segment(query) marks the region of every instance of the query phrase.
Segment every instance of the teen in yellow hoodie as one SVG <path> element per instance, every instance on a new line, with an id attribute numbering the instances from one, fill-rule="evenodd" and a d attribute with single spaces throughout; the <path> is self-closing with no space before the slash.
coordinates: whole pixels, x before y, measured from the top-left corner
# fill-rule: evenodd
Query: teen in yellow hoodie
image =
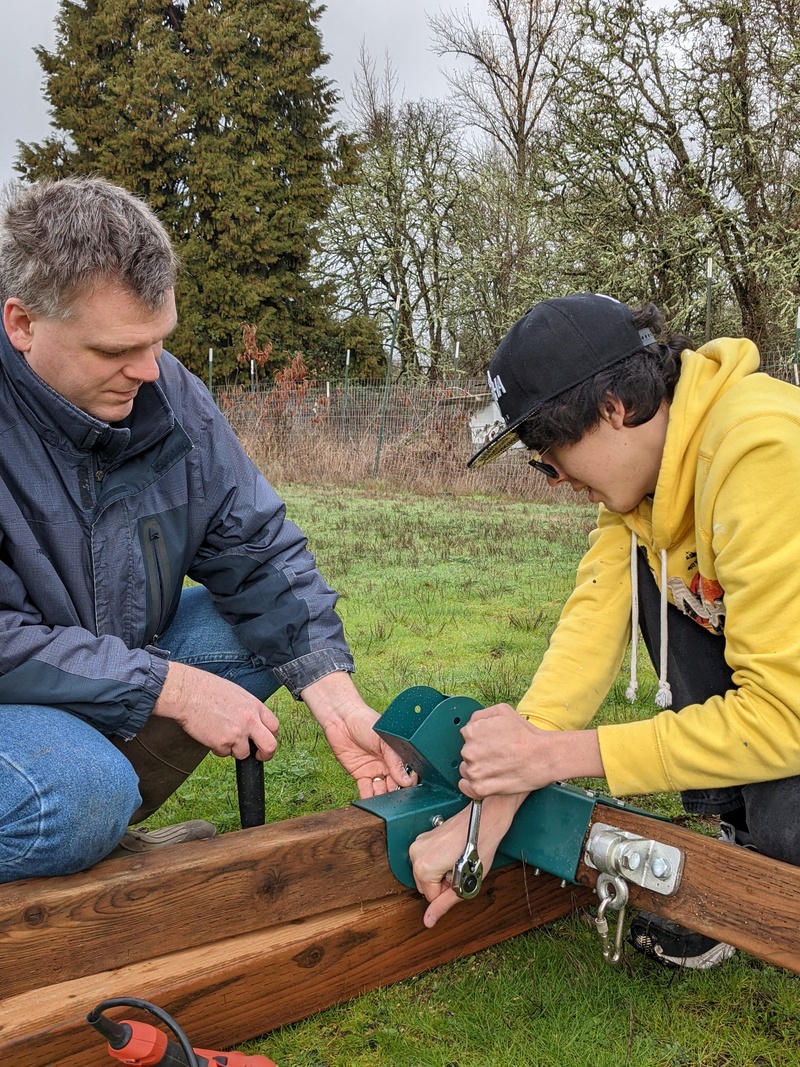
<path id="1" fill-rule="evenodd" d="M 509 330 L 490 363 L 489 382 L 507 426 L 469 462 L 478 467 L 521 440 L 552 485 L 567 484 L 600 505 L 598 523 L 543 662 L 516 711 L 504 704 L 475 713 L 464 732 L 460 785 L 467 795 L 484 797 L 480 847 L 485 868 L 526 793 L 552 782 L 582 776 L 605 777 L 614 796 L 681 790 L 687 810 L 716 812 L 760 851 L 800 865 L 800 736 L 800 389 L 758 372 L 759 352 L 749 340 L 720 339 L 693 351 L 685 337 L 656 341 L 662 319 L 652 304 L 636 312 L 607 296 L 584 294 L 538 303 Z M 659 674 L 658 712 L 644 721 L 586 729 L 617 676 L 630 641 L 637 622 Z M 457 899 L 444 878 L 465 841 L 467 811 L 415 842 L 411 854 L 418 886 L 430 902 L 425 921 L 431 926 Z M 635 643 L 630 698 L 636 689 Z"/>

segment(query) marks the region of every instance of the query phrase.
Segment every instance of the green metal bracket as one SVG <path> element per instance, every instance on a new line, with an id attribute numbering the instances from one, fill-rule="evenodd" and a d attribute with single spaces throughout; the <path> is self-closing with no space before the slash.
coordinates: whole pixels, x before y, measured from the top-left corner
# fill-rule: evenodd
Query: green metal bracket
<path id="1" fill-rule="evenodd" d="M 418 773 L 420 785 L 353 803 L 385 819 L 389 865 L 396 878 L 409 887 L 415 886 L 408 854 L 412 840 L 465 807 L 470 801 L 458 791 L 460 752 L 462 745 L 461 729 L 481 705 L 471 698 L 446 696 L 431 687 L 419 686 L 406 689 L 389 705 L 374 729 Z M 509 830 L 502 841 L 493 866 L 498 867 L 523 859 L 528 865 L 577 885 L 575 876 L 594 808 L 598 804 L 636 812 L 658 820 L 662 818 L 585 789 L 558 783 L 531 793 L 520 807 Z"/>

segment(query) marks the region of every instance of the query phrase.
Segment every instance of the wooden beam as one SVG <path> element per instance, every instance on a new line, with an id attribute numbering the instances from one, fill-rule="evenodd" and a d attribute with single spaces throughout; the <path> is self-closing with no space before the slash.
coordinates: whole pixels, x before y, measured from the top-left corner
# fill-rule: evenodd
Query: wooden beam
<path id="1" fill-rule="evenodd" d="M 228 834 L 161 852 L 152 852 L 106 861 L 83 873 L 63 878 L 28 880 L 0 886 L 0 994 L 8 996 L 37 984 L 65 981 L 221 939 L 309 917 L 354 903 L 385 898 L 403 890 L 386 863 L 385 826 L 381 819 L 352 807 Z"/>
<path id="2" fill-rule="evenodd" d="M 240 832 L 146 856 L 109 861 L 84 874 L 66 878 L 30 881 L 0 887 L 0 1048 L 19 1067 L 85 1067 L 87 1062 L 101 1062 L 102 1040 L 85 1024 L 85 1015 L 105 998 L 127 996 L 147 999 L 173 1014 L 198 1047 L 227 1048 L 374 988 L 405 978 L 552 921 L 593 899 L 589 889 L 562 886 L 552 877 L 533 878 L 519 865 L 492 873 L 477 900 L 456 908 L 431 931 L 421 925 L 425 903 L 417 893 L 400 885 L 387 869 L 384 822 L 354 807 Z"/>
<path id="3" fill-rule="evenodd" d="M 166 850 L 108 861 L 81 875 L 0 885 L 0 1048 L 19 1067 L 83 1067 L 102 1055 L 100 1038 L 85 1024 L 85 1015 L 103 999 L 126 996 L 148 999 L 173 1014 L 200 1047 L 229 1047 L 360 994 L 494 944 L 595 902 L 596 871 L 580 862 L 575 886 L 562 887 L 554 878 L 515 865 L 490 874 L 479 897 L 452 910 L 431 932 L 421 925 L 425 904 L 420 895 L 396 882 L 387 865 L 384 821 L 363 810 L 350 807 Z M 591 819 L 681 848 L 685 858 L 682 885 L 671 897 L 630 886 L 631 904 L 668 917 L 800 974 L 800 869 L 632 812 L 598 805 Z"/>
<path id="4" fill-rule="evenodd" d="M 597 806 L 590 822 L 601 822 L 682 849 L 685 859 L 681 883 L 675 895 L 665 896 L 629 884 L 632 905 L 666 917 L 696 931 L 725 942 L 778 966 L 800 974 L 800 868 L 765 857 L 749 850 L 698 834 L 676 825 L 647 818 L 630 811 Z M 579 883 L 592 887 L 596 884 L 597 872 L 580 862 L 577 875 Z"/>

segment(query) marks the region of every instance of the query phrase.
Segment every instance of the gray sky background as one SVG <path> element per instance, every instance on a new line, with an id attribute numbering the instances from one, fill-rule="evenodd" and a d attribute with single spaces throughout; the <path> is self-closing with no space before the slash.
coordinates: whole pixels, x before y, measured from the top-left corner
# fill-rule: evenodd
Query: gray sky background
<path id="1" fill-rule="evenodd" d="M 328 6 L 320 22 L 323 44 L 332 59 L 324 70 L 347 102 L 362 40 L 381 70 L 388 51 L 398 77 L 398 90 L 407 99 L 443 96 L 448 88 L 440 69 L 442 61 L 430 51 L 430 34 L 426 16 L 442 10 L 471 9 L 477 18 L 483 13 L 481 0 L 418 0 L 328 0 Z M 42 96 L 42 72 L 31 49 L 40 45 L 52 50 L 55 38 L 53 21 L 58 9 L 58 0 L 0 0 L 0 24 L 3 28 L 3 57 L 0 66 L 0 99 L 3 103 L 0 119 L 0 184 L 15 176 L 11 165 L 16 153 L 16 140 L 39 141 L 50 132 L 46 103 Z"/>

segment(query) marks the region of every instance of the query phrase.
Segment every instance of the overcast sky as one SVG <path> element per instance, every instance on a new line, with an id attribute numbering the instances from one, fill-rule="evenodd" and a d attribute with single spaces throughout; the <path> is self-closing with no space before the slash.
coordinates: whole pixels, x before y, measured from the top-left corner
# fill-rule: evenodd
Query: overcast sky
<path id="1" fill-rule="evenodd" d="M 381 70 L 388 50 L 398 77 L 398 89 L 408 99 L 445 95 L 446 83 L 440 69 L 442 62 L 430 52 L 430 35 L 426 15 L 440 11 L 470 8 L 476 16 L 482 15 L 483 0 L 407 0 L 327 0 L 327 9 L 320 22 L 324 48 L 332 57 L 324 72 L 337 84 L 342 97 L 348 99 L 362 39 Z M 58 0 L 0 0 L 4 45 L 0 73 L 0 100 L 4 101 L 0 115 L 0 184 L 14 176 L 12 161 L 16 154 L 16 140 L 39 141 L 50 131 L 46 105 L 41 92 L 42 72 L 31 49 L 39 45 L 51 50 L 55 42 L 53 21 L 58 8 Z"/>

